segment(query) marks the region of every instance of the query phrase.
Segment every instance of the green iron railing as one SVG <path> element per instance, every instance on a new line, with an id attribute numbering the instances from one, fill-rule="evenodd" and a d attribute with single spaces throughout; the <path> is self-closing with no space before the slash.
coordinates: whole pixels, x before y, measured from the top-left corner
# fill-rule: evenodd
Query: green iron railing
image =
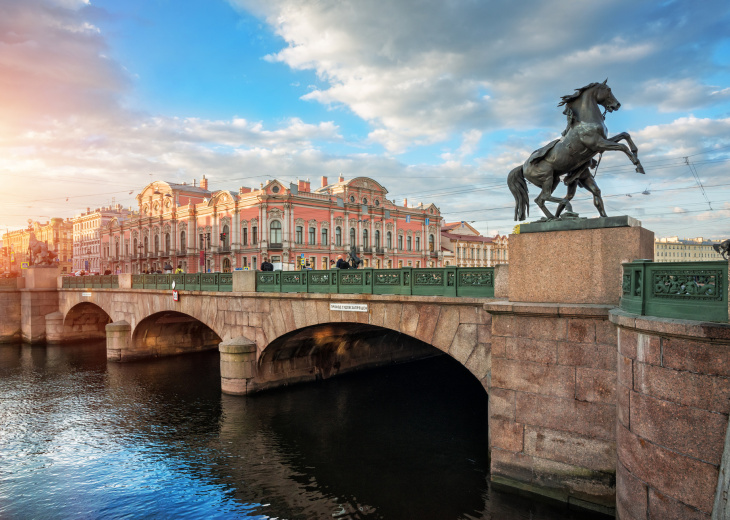
<path id="1" fill-rule="evenodd" d="M 117 288 L 119 287 L 117 275 L 92 275 L 88 276 L 66 276 L 62 277 L 62 288 L 81 288 L 85 289 L 98 288 Z"/>
<path id="2" fill-rule="evenodd" d="M 728 322 L 728 261 L 696 262 L 664 262 L 658 263 L 648 260 L 637 260 L 633 262 L 623 264 L 622 293 L 620 308 L 633 314 L 658 317 L 720 322 Z"/>
<path id="3" fill-rule="evenodd" d="M 438 296 L 494 297 L 494 268 L 467 268 L 447 267 L 445 268 L 424 268 L 374 269 L 370 268 L 341 270 L 319 270 L 256 272 L 256 292 L 336 293 L 343 294 L 380 294 Z"/>

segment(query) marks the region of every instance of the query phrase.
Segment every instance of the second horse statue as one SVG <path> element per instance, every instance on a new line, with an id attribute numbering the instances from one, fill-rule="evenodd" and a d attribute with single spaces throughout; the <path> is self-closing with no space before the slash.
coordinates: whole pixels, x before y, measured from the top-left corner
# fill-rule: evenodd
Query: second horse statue
<path id="1" fill-rule="evenodd" d="M 644 170 L 637 156 L 639 151 L 628 133 L 624 132 L 609 138 L 604 121 L 605 111 L 614 112 L 622 106 L 614 96 L 606 80 L 602 83 L 592 83 L 576 90 L 575 94 L 564 96 L 558 106 L 566 106 L 564 113 L 568 120 L 567 126 L 561 137 L 532 153 L 526 162 L 509 173 L 507 182 L 516 202 L 514 220 L 523 221 L 529 214 L 529 201 L 526 180 L 542 189 L 535 202 L 549 220 L 559 217 L 566 206 L 570 212 L 570 203 L 579 185 L 592 193 L 594 204 L 602 218 L 606 216 L 600 190 L 590 170 L 598 165 L 593 156 L 606 151 L 623 151 L 636 167 L 636 171 L 643 174 Z M 552 196 L 564 174 L 568 192 L 563 199 Z M 546 201 L 559 203 L 554 216 L 546 207 Z M 605 107 L 602 114 L 599 106 Z M 621 144 L 622 139 L 629 145 Z"/>

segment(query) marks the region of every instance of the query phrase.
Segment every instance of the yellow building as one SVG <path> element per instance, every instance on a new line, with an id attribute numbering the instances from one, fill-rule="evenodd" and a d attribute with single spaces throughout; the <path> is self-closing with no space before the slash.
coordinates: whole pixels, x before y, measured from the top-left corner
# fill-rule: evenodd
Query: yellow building
<path id="1" fill-rule="evenodd" d="M 655 239 L 654 250 L 654 262 L 693 262 L 723 260 L 722 256 L 713 250 L 713 246 L 721 241 L 707 240 L 701 237 L 686 239 L 680 239 L 676 236 L 672 237 Z"/>
<path id="2" fill-rule="evenodd" d="M 22 263 L 30 261 L 28 249 L 32 232 L 37 240 L 46 244 L 49 251 L 53 251 L 58 257 L 57 261 L 62 273 L 70 272 L 72 263 L 72 221 L 60 218 L 54 218 L 43 224 L 39 222 L 29 222 L 29 228 L 13 231 L 3 234 L 2 241 L 10 258 L 10 271 L 19 271 Z"/>
<path id="3" fill-rule="evenodd" d="M 461 267 L 492 267 L 498 264 L 508 264 L 508 235 L 497 235 L 493 237 L 484 237 L 468 223 L 464 221 L 444 224 L 441 229 L 441 244 L 445 266 L 454 265 Z"/>

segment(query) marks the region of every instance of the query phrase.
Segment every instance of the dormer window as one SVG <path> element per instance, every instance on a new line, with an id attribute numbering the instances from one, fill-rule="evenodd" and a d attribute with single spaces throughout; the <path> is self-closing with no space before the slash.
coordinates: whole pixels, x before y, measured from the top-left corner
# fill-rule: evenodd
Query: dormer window
<path id="1" fill-rule="evenodd" d="M 271 191 L 276 194 L 277 193 L 279 193 L 280 189 L 278 185 L 276 185 L 272 187 Z"/>
<path id="2" fill-rule="evenodd" d="M 349 199 L 351 203 L 354 203 L 355 202 L 355 198 L 354 196 L 350 196 L 350 198 Z"/>

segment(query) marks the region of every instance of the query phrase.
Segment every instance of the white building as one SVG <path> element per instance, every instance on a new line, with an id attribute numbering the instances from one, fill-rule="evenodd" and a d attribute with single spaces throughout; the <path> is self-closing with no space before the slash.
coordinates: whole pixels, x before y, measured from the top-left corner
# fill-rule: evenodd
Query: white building
<path id="1" fill-rule="evenodd" d="M 723 260 L 722 256 L 715 251 L 712 246 L 719 243 L 720 241 L 707 240 L 701 237 L 686 239 L 680 239 L 676 236 L 672 237 L 662 238 L 655 239 L 654 250 L 654 262 L 693 262 Z"/>
<path id="2" fill-rule="evenodd" d="M 114 206 L 96 208 L 92 212 L 91 208 L 87 208 L 86 212 L 76 216 L 72 219 L 73 225 L 73 271 L 82 270 L 93 273 L 101 273 L 101 228 L 107 224 L 111 219 L 116 218 L 121 222 L 129 218 L 134 212 L 118 204 Z"/>

